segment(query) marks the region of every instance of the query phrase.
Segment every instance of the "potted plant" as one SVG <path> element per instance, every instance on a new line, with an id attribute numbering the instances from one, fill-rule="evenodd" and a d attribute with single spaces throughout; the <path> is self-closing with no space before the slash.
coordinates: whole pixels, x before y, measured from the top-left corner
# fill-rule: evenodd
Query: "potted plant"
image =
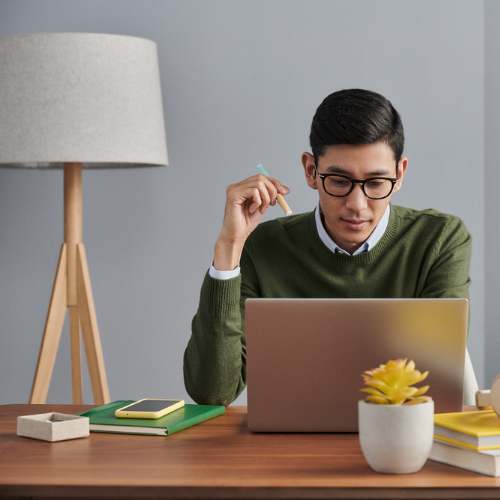
<path id="1" fill-rule="evenodd" d="M 366 400 L 359 401 L 359 437 L 362 450 L 370 466 L 377 472 L 400 474 L 416 472 L 421 469 L 428 457 L 433 441 L 433 429 L 434 403 L 431 397 L 424 395 L 430 386 L 412 387 L 426 378 L 429 372 L 422 373 L 415 369 L 415 363 L 406 359 L 389 360 L 386 364 L 362 373 L 366 387 L 361 390 L 369 394 Z"/>

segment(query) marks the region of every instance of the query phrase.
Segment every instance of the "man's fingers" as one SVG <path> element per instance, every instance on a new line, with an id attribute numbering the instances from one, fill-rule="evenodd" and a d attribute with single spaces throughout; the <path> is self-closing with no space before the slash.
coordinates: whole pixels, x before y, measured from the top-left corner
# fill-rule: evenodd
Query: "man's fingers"
<path id="1" fill-rule="evenodd" d="M 287 187 L 280 184 L 280 187 L 278 188 L 279 194 L 284 195 L 288 194 L 291 191 Z"/>
<path id="2" fill-rule="evenodd" d="M 242 204 L 247 200 L 253 200 L 259 206 L 262 204 L 267 205 L 270 203 L 271 199 L 276 197 L 276 189 L 273 184 L 268 182 L 264 179 L 255 178 L 251 178 L 236 184 L 229 186 L 227 192 L 228 198 L 232 198 L 237 203 Z"/>
<path id="3" fill-rule="evenodd" d="M 259 190 L 254 188 L 254 189 L 250 190 L 252 191 L 252 196 L 251 198 L 254 202 L 250 204 L 249 209 L 250 214 L 253 214 L 262 204 L 262 199 L 260 195 L 260 191 Z"/>
<path id="4" fill-rule="evenodd" d="M 269 206 L 275 206 L 277 202 L 277 195 L 280 194 L 284 195 L 289 193 L 289 189 L 276 180 L 262 174 L 258 174 L 228 187 L 227 192 L 228 201 L 232 201 L 234 204 L 246 207 L 250 214 L 254 214 L 258 209 L 263 215 Z"/>

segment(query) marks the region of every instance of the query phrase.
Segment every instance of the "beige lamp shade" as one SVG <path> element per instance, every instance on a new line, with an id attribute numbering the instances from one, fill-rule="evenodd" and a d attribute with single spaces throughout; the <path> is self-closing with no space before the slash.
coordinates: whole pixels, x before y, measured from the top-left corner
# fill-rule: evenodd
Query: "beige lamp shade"
<path id="1" fill-rule="evenodd" d="M 43 168 L 63 168 L 64 163 L 79 162 L 85 168 L 138 167 L 168 165 L 156 43 L 149 40 L 130 36 L 86 33 L 46 33 L 0 37 L 0 167 Z"/>

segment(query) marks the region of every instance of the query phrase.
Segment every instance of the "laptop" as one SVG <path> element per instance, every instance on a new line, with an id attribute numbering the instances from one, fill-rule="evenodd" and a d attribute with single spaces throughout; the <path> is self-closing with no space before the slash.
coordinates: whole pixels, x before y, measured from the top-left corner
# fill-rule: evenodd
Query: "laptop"
<path id="1" fill-rule="evenodd" d="M 427 379 L 419 385 L 431 385 L 427 395 L 432 396 L 436 413 L 462 411 L 464 371 L 467 329 L 468 303 L 467 299 L 246 299 L 247 385 L 248 427 L 252 432 L 358 432 L 357 402 L 368 395 L 360 391 L 364 386 L 362 373 L 385 363 L 390 359 L 407 358 L 415 362 L 417 371 L 430 371 Z"/>

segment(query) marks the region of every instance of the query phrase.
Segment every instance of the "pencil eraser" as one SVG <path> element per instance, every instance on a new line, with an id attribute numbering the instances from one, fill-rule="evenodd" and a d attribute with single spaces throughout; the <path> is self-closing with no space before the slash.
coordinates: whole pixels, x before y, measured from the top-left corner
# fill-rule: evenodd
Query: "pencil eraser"
<path id="1" fill-rule="evenodd" d="M 288 215 L 286 216 L 292 215 L 292 211 L 287 211 L 286 215 Z"/>

